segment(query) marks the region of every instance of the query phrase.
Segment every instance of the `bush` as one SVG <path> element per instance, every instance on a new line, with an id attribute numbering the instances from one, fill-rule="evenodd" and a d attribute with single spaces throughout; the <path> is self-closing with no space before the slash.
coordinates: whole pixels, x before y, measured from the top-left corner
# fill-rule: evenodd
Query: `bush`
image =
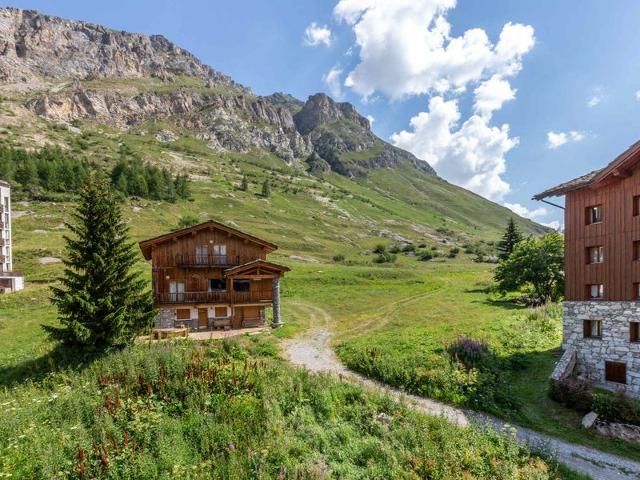
<path id="1" fill-rule="evenodd" d="M 419 259 L 422 261 L 428 261 L 434 258 L 434 255 L 430 252 L 424 252 L 420 254 Z"/>
<path id="2" fill-rule="evenodd" d="M 415 246 L 412 244 L 407 244 L 403 246 L 402 249 L 403 252 L 414 252 L 415 250 Z"/>
<path id="3" fill-rule="evenodd" d="M 374 260 L 375 263 L 392 263 L 396 261 L 396 255 L 391 253 L 385 253 L 387 252 L 383 253 L 380 253 Z"/>
<path id="4" fill-rule="evenodd" d="M 449 249 L 448 255 L 447 253 L 448 258 L 456 258 L 460 251 L 460 249 L 456 247 Z"/>
<path id="5" fill-rule="evenodd" d="M 377 254 L 384 254 L 386 251 L 386 246 L 383 244 L 379 244 L 374 248 L 373 252 Z"/>
<path id="6" fill-rule="evenodd" d="M 345 260 L 345 256 L 342 254 L 337 254 L 333 256 L 333 261 L 336 262 L 342 262 Z"/>
<path id="7" fill-rule="evenodd" d="M 609 421 L 629 424 L 640 425 L 640 409 L 637 402 L 632 399 L 627 397 L 620 393 L 615 395 L 600 393 L 594 393 L 591 408 L 594 411 L 603 419 Z"/>
<path id="8" fill-rule="evenodd" d="M 401 249 L 398 245 L 394 245 L 389 248 L 389 252 L 392 253 L 396 254 L 400 252 L 401 250 Z"/>
<path id="9" fill-rule="evenodd" d="M 447 351 L 452 358 L 459 361 L 468 368 L 472 368 L 477 367 L 485 361 L 489 353 L 489 348 L 486 342 L 468 337 L 460 337 L 447 347 Z"/>
<path id="10" fill-rule="evenodd" d="M 560 381 L 550 380 L 549 394 L 550 398 L 568 407 L 583 413 L 591 411 L 593 400 L 593 396 L 590 384 L 584 380 L 572 377 Z"/>

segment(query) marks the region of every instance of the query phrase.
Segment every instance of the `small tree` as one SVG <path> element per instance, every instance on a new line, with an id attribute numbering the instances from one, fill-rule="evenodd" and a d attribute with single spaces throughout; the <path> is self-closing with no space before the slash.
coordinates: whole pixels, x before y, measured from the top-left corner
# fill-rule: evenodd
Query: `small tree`
<path id="1" fill-rule="evenodd" d="M 180 217 L 176 226 L 173 230 L 179 230 L 193 226 L 202 223 L 202 219 L 198 216 L 194 214 L 187 214 Z"/>
<path id="2" fill-rule="evenodd" d="M 523 238 L 521 231 L 515 223 L 513 217 L 511 217 L 508 223 L 505 231 L 497 246 L 498 253 L 498 257 L 500 260 L 504 260 L 508 259 L 517 244 L 521 242 Z"/>
<path id="3" fill-rule="evenodd" d="M 265 180 L 262 186 L 262 196 L 265 197 L 269 197 L 270 195 L 270 188 L 269 181 L 267 180 Z"/>
<path id="4" fill-rule="evenodd" d="M 247 177 L 245 176 L 243 176 L 241 182 L 240 190 L 245 191 L 245 192 L 248 191 L 249 186 Z"/>
<path id="5" fill-rule="evenodd" d="M 564 243 L 562 235 L 558 233 L 551 233 L 539 238 L 528 238 L 517 244 L 514 250 L 507 260 L 502 260 L 496 269 L 495 276 L 499 289 L 503 292 L 512 291 L 527 287 L 532 288 L 536 302 L 556 301 L 561 297 L 564 289 Z"/>
<path id="6" fill-rule="evenodd" d="M 146 288 L 146 283 L 135 270 L 136 256 L 133 244 L 129 242 L 128 228 L 122 217 L 119 205 L 106 177 L 94 172 L 88 179 L 80 194 L 80 199 L 73 217 L 73 221 L 65 226 L 73 233 L 73 237 L 65 236 L 67 258 L 64 262 L 66 268 L 58 286 L 52 288 L 53 302 L 57 308 L 62 327 L 45 327 L 51 338 L 69 347 L 74 347 L 88 353 L 126 345 L 152 325 L 154 316 L 150 294 Z"/>

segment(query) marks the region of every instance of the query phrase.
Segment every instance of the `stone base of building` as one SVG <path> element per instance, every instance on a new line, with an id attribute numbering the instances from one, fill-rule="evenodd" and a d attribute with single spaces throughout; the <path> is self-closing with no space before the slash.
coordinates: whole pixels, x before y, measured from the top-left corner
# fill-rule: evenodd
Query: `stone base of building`
<path id="1" fill-rule="evenodd" d="M 563 346 L 565 350 L 571 347 L 575 350 L 575 374 L 597 386 L 636 397 L 640 397 L 640 342 L 630 342 L 630 322 L 640 322 L 640 302 L 620 301 L 568 301 L 564 303 L 563 334 Z M 606 362 L 615 362 L 626 365 L 626 382 L 622 383 L 610 381 L 606 378 Z M 601 320 L 601 337 L 585 337 L 584 324 L 585 320 Z"/>
<path id="2" fill-rule="evenodd" d="M 261 326 L 265 325 L 265 310 L 264 306 L 257 307 L 253 306 L 202 305 L 194 306 L 187 305 L 179 307 L 166 307 L 158 308 L 154 328 L 163 329 L 185 327 L 190 331 L 203 331 L 246 328 Z M 177 315 L 179 310 L 182 315 Z"/>

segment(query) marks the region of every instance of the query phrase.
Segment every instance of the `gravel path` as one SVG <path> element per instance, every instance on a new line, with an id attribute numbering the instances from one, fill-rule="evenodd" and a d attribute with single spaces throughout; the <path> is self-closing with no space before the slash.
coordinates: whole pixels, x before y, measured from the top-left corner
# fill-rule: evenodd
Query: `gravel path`
<path id="1" fill-rule="evenodd" d="M 382 384 L 350 371 L 340 362 L 329 345 L 331 334 L 328 329 L 316 329 L 308 333 L 303 337 L 284 342 L 285 349 L 291 362 L 295 365 L 304 367 L 313 372 L 323 372 L 349 378 L 375 390 L 385 393 L 399 400 L 403 400 L 417 410 L 431 415 L 442 416 L 461 426 L 474 425 L 499 431 L 516 427 L 516 439 L 534 449 L 548 451 L 560 462 L 577 472 L 588 475 L 595 480 L 618 479 L 640 479 L 640 463 L 594 449 L 570 443 L 524 428 L 516 426 L 486 414 L 454 407 L 429 399 L 409 394 Z M 309 313 L 318 323 L 327 325 L 331 322 L 329 314 L 317 307 L 307 306 Z"/>

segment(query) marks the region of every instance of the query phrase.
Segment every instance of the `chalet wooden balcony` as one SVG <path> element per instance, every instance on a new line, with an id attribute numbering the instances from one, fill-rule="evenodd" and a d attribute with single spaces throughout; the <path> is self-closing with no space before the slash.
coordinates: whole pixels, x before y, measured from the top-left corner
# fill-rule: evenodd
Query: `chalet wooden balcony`
<path id="1" fill-rule="evenodd" d="M 207 254 L 209 255 L 201 254 L 177 254 L 175 258 L 177 267 L 221 267 L 226 268 L 236 266 L 241 264 L 240 257 L 239 255 L 221 255 Z"/>
<path id="2" fill-rule="evenodd" d="M 228 292 L 195 292 L 173 293 L 159 293 L 154 296 L 154 302 L 156 305 L 171 304 L 193 304 L 216 303 L 231 303 L 235 304 L 256 303 L 270 303 L 272 300 L 272 290 L 265 290 L 261 291 L 239 292 L 235 291 L 231 294 Z"/>

